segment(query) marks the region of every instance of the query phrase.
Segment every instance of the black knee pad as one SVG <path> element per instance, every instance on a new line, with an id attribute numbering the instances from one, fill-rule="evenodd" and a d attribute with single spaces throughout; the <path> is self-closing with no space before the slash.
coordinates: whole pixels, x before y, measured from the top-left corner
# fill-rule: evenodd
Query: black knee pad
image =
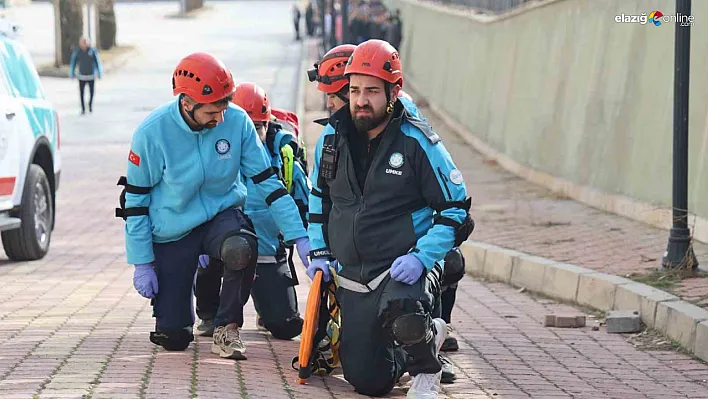
<path id="1" fill-rule="evenodd" d="M 465 273 L 465 259 L 459 247 L 455 247 L 447 253 L 444 259 L 444 271 L 442 281 L 442 286 L 448 286 L 458 282 L 462 279 Z"/>
<path id="2" fill-rule="evenodd" d="M 421 302 L 413 299 L 398 299 L 389 301 L 380 316 L 384 330 L 387 331 L 392 339 L 404 345 L 410 345 L 419 342 L 425 338 L 429 331 L 429 323 L 430 317 L 424 308 Z"/>
<path id="3" fill-rule="evenodd" d="M 412 359 L 407 366 L 409 374 L 413 376 L 419 373 L 437 373 L 441 367 L 436 355 L 432 318 L 421 302 L 413 299 L 401 299 L 388 302 L 386 309 L 382 313 L 384 329 L 390 333 L 392 339 L 399 343 L 406 352 Z"/>
<path id="4" fill-rule="evenodd" d="M 275 324 L 265 323 L 266 329 L 271 332 L 272 336 L 277 339 L 286 340 L 290 340 L 295 337 L 301 334 L 304 322 L 302 318 L 298 317 L 293 318 L 289 319 L 283 323 Z"/>
<path id="5" fill-rule="evenodd" d="M 258 255 L 256 238 L 250 232 L 242 231 L 226 238 L 222 243 L 220 249 L 220 255 L 225 268 L 236 271 L 244 269 L 250 265 L 255 265 Z"/>
<path id="6" fill-rule="evenodd" d="M 194 339 L 193 334 L 185 329 L 181 329 L 177 330 L 150 332 L 150 341 L 155 344 L 161 346 L 168 351 L 184 351 Z"/>
<path id="7" fill-rule="evenodd" d="M 393 321 L 392 326 L 392 333 L 396 340 L 398 342 L 402 345 L 413 345 L 425 340 L 427 335 L 431 334 L 431 331 L 429 327 L 429 321 L 430 319 L 428 315 L 414 313 L 400 316 Z"/>

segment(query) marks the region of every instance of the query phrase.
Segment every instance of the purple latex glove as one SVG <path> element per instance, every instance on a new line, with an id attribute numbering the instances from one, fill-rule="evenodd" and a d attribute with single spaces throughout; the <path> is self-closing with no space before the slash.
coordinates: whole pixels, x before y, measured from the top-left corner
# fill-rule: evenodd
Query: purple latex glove
<path id="1" fill-rule="evenodd" d="M 199 256 L 198 262 L 198 266 L 201 268 L 206 268 L 209 264 L 210 260 L 209 255 L 203 254 Z"/>
<path id="2" fill-rule="evenodd" d="M 328 283 L 331 279 L 331 275 L 329 267 L 331 266 L 336 269 L 337 265 L 337 261 L 335 260 L 330 262 L 325 258 L 314 258 L 310 264 L 307 268 L 306 273 L 311 280 L 313 280 L 317 270 L 322 270 L 323 274 L 323 280 Z"/>
<path id="3" fill-rule="evenodd" d="M 394 261 L 390 270 L 390 273 L 393 279 L 397 281 L 402 282 L 409 285 L 413 285 L 417 282 L 425 268 L 422 262 L 415 256 L 411 254 L 407 254 L 398 258 Z"/>
<path id="4" fill-rule="evenodd" d="M 309 254 L 311 249 L 309 239 L 307 236 L 295 239 L 295 245 L 299 256 L 303 264 L 306 269 L 309 267 L 310 263 L 308 259 Z"/>
<path id="5" fill-rule="evenodd" d="M 152 263 L 147 264 L 141 264 L 135 265 L 134 277 L 133 280 L 136 291 L 142 296 L 146 298 L 152 298 L 156 296 L 158 292 L 158 283 L 157 276 L 154 270 Z"/>

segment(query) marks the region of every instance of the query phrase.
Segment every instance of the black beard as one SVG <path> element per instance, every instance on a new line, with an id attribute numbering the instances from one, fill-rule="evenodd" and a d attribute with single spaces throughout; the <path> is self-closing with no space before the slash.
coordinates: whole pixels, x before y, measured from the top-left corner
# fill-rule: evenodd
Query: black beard
<path id="1" fill-rule="evenodd" d="M 380 125 L 385 119 L 387 115 L 380 115 L 378 116 L 374 114 L 373 116 L 356 116 L 353 118 L 353 122 L 357 130 L 361 133 L 366 133 Z"/>

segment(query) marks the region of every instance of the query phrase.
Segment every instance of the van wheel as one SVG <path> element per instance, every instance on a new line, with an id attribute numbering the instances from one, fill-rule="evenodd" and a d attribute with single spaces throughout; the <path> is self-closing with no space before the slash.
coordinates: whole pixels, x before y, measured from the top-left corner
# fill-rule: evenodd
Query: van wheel
<path id="1" fill-rule="evenodd" d="M 21 227 L 14 230 L 5 231 L 1 233 L 2 243 L 7 256 L 14 261 L 29 261 L 41 259 L 47 254 L 49 248 L 52 228 L 53 212 L 52 195 L 50 186 L 44 170 L 38 164 L 31 164 L 26 178 L 19 217 L 21 221 Z"/>

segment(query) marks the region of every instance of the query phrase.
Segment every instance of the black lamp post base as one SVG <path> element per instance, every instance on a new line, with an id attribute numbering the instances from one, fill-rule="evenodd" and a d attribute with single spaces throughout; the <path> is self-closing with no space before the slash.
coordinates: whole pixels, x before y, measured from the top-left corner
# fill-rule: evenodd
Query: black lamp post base
<path id="1" fill-rule="evenodd" d="M 690 230 L 687 228 L 671 228 L 668 243 L 667 250 L 662 260 L 662 265 L 661 270 L 672 269 L 688 269 L 695 270 L 699 265 L 691 244 Z"/>

